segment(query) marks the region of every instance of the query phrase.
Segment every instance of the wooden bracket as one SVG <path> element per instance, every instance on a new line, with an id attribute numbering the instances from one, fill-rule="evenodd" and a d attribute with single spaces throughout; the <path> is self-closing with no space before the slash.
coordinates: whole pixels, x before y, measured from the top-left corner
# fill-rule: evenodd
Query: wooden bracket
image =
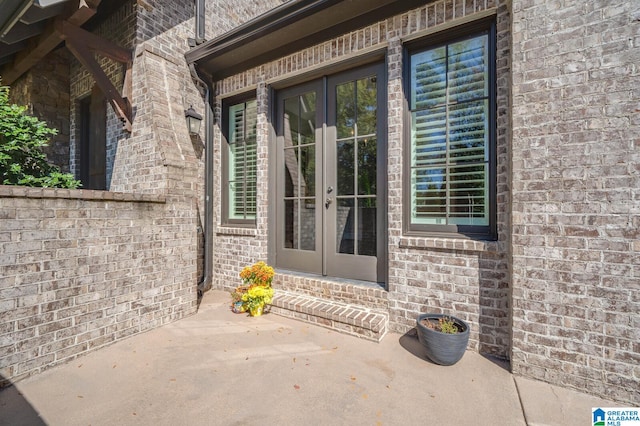
<path id="1" fill-rule="evenodd" d="M 66 21 L 58 21 L 55 26 L 61 39 L 66 41 L 66 46 L 76 58 L 92 75 L 96 83 L 111 105 L 117 115 L 123 122 L 124 128 L 131 133 L 132 126 L 132 108 L 128 98 L 131 91 L 131 78 L 132 54 L 130 50 L 122 48 L 111 42 L 82 29 Z M 97 62 L 93 53 L 97 53 L 121 63 L 126 66 L 123 92 L 126 96 L 121 95 Z"/>
<path id="2" fill-rule="evenodd" d="M 38 38 L 36 42 L 30 44 L 29 48 L 24 50 L 18 54 L 11 65 L 6 67 L 2 75 L 3 84 L 10 85 L 52 51 L 60 44 L 61 39 L 59 33 L 56 31 L 55 24 L 50 23 L 42 34 Z M 72 7 L 70 3 L 68 10 L 63 15 L 69 23 L 78 26 L 82 25 L 96 13 L 101 0 L 79 0 L 77 7 Z"/>
<path id="3" fill-rule="evenodd" d="M 63 15 L 66 19 L 57 19 L 50 23 L 43 34 L 27 49 L 17 55 L 13 63 L 2 75 L 3 84 L 11 84 L 58 46 L 61 41 L 65 41 L 67 47 L 76 58 L 92 75 L 101 91 L 112 106 L 115 112 L 122 121 L 125 129 L 130 132 L 132 120 L 132 108 L 129 100 L 132 89 L 131 75 L 132 65 L 132 52 L 79 27 L 96 14 L 100 0 L 79 0 L 76 7 L 69 5 L 69 9 Z M 118 91 L 95 59 L 94 52 L 125 65 L 123 95 Z"/>

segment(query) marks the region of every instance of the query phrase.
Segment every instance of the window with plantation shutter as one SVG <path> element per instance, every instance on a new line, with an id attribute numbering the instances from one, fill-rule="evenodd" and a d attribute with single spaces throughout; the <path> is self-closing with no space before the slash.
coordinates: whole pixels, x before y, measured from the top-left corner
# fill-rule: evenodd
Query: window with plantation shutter
<path id="1" fill-rule="evenodd" d="M 224 221 L 231 224 L 255 224 L 256 210 L 256 173 L 257 165 L 256 132 L 257 112 L 255 99 L 223 105 L 223 117 L 225 125 L 223 129 L 226 135 L 227 147 L 226 153 L 223 157 L 224 188 Z"/>
<path id="2" fill-rule="evenodd" d="M 487 235 L 491 233 L 494 210 L 492 206 L 493 193 L 495 121 L 493 91 L 494 67 L 491 63 L 491 51 L 490 32 L 485 32 L 474 36 L 410 53 L 410 103 L 411 124 L 408 191 L 410 195 L 408 220 L 410 230 L 423 231 L 452 232 Z"/>

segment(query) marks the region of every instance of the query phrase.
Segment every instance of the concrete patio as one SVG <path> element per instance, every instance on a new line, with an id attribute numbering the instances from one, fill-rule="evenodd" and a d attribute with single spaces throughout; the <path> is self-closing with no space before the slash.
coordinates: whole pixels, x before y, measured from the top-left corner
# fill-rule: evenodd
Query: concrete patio
<path id="1" fill-rule="evenodd" d="M 450 367 L 441 367 L 426 360 L 414 334 L 389 334 L 378 344 L 272 314 L 256 318 L 230 312 L 226 292 L 212 291 L 205 294 L 197 315 L 112 345 L 30 378 L 0 392 L 0 425 L 272 425 L 276 424 L 349 425 L 590 425 L 592 407 L 611 407 L 619 404 L 538 382 L 512 376 L 502 363 L 468 351 L 459 363 Z"/>

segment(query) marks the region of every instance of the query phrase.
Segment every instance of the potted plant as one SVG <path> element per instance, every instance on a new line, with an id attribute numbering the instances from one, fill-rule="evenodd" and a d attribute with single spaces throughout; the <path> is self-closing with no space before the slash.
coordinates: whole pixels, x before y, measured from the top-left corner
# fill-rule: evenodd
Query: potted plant
<path id="1" fill-rule="evenodd" d="M 442 365 L 453 365 L 461 359 L 465 352 L 468 344 L 470 326 L 464 321 L 458 318 L 452 316 L 440 314 L 427 313 L 418 316 L 416 323 L 418 338 L 421 344 L 425 347 L 425 351 L 428 358 L 435 363 Z"/>
<path id="2" fill-rule="evenodd" d="M 273 287 L 255 284 L 249 287 L 246 293 L 243 294 L 242 299 L 246 310 L 250 312 L 251 316 L 259 316 L 263 314 L 265 304 L 271 304 L 274 292 Z"/>
<path id="3" fill-rule="evenodd" d="M 273 268 L 261 260 L 253 265 L 245 267 L 241 272 L 240 276 L 243 281 L 244 287 L 241 297 L 243 308 L 249 311 L 252 316 L 258 316 L 263 313 L 265 305 L 271 304 L 274 293 L 274 290 L 271 285 L 275 273 Z"/>
<path id="4" fill-rule="evenodd" d="M 248 286 L 240 285 L 230 292 L 231 298 L 232 299 L 231 308 L 234 313 L 242 313 L 246 311 L 242 297 L 247 290 L 248 290 Z"/>

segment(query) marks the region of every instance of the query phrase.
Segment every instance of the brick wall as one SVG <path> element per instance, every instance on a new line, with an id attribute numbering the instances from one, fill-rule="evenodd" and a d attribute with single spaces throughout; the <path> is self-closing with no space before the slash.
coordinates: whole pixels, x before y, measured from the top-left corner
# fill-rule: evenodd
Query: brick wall
<path id="1" fill-rule="evenodd" d="M 70 95 L 70 108 L 67 112 L 70 116 L 70 133 L 69 142 L 70 146 L 69 161 L 71 171 L 79 177 L 80 167 L 80 100 L 90 95 L 95 82 L 90 73 L 69 52 L 70 62 L 70 74 L 68 91 Z M 109 17 L 97 28 L 93 30 L 95 34 L 108 40 L 123 48 L 132 49 L 135 42 L 136 16 L 136 7 L 134 1 L 125 2 L 122 7 Z M 119 144 L 127 138 L 128 134 L 123 128 L 122 123 L 113 110 L 112 106 L 106 105 L 106 187 L 110 189 L 113 173 L 113 168 Z M 96 55 L 96 59 L 116 89 L 121 90 L 123 86 L 124 76 L 124 68 L 122 64 L 100 55 Z"/>
<path id="2" fill-rule="evenodd" d="M 121 46 L 134 49 L 132 74 L 133 90 L 131 101 L 134 108 L 133 128 L 131 134 L 124 132 L 119 121 L 112 110 L 108 108 L 107 155 L 107 168 L 109 188 L 116 191 L 160 194 L 177 190 L 183 195 L 185 191 L 202 196 L 204 173 L 203 159 L 204 125 L 199 137 L 189 137 L 183 112 L 191 105 L 202 115 L 205 111 L 204 100 L 193 80 L 184 59 L 184 53 L 189 49 L 188 38 L 194 38 L 194 3 L 190 0 L 183 1 L 127 2 L 95 30 L 97 34 Z M 216 2 L 207 2 L 207 39 L 219 35 L 225 26 L 235 26 L 282 2 L 256 2 L 241 8 L 234 7 L 235 1 Z M 77 63 L 72 66 L 72 94 L 73 104 L 72 117 L 77 120 L 77 100 L 89 93 L 94 79 Z M 101 64 L 117 88 L 122 87 L 122 66 L 103 58 Z M 78 138 L 78 130 L 74 120 L 73 135 Z M 79 154 L 76 149 L 74 159 Z"/>
<path id="3" fill-rule="evenodd" d="M 61 168 L 65 172 L 69 172 L 69 143 L 70 131 L 69 110 L 70 106 L 69 87 L 69 53 L 63 49 L 58 49 L 51 53 L 43 60 L 39 62 L 37 67 L 29 71 L 13 83 L 10 89 L 11 103 L 28 106 L 28 113 L 47 123 L 49 127 L 58 130 L 57 135 L 52 136 L 48 146 L 43 149 L 49 162 Z"/>
<path id="4" fill-rule="evenodd" d="M 134 110 L 133 132 L 126 133 L 111 107 L 107 106 L 107 184 L 114 192 L 25 189 L 0 187 L 0 216 L 3 220 L 0 239 L 0 375 L 14 381 L 43 369 L 123 338 L 194 313 L 198 275 L 197 258 L 201 242 L 199 210 L 196 202 L 202 195 L 202 138 L 191 138 L 187 132 L 184 111 L 189 104 L 203 103 L 183 58 L 188 36 L 193 36 L 193 2 L 141 2 L 129 1 L 92 31 L 122 47 L 134 49 L 132 106 Z M 79 171 L 79 141 L 78 108 L 80 99 L 89 94 L 94 84 L 93 77 L 74 59 L 70 60 L 69 90 L 71 102 L 71 170 Z M 98 56 L 101 67 L 117 88 L 122 88 L 124 68 L 121 64 Z"/>
<path id="5" fill-rule="evenodd" d="M 0 231 L 0 382 L 15 381 L 103 346 L 194 313 L 197 299 L 196 282 L 196 209 L 194 199 L 80 190 L 62 190 L 0 186 L 0 217 L 2 224 Z"/>
<path id="6" fill-rule="evenodd" d="M 246 80 L 230 89 L 244 91 L 248 86 L 256 92 L 257 104 L 257 131 L 258 135 L 257 148 L 258 168 L 257 173 L 257 217 L 255 229 L 238 228 L 221 226 L 222 211 L 221 186 L 221 140 L 220 123 L 222 111 L 219 96 L 214 102 L 214 189 L 214 218 L 215 234 L 213 256 L 213 286 L 222 289 L 231 289 L 240 284 L 239 273 L 243 267 L 260 260 L 268 260 L 268 216 L 269 190 L 268 192 L 269 168 L 265 166 L 269 163 L 269 152 L 268 137 L 271 127 L 269 116 L 269 102 L 268 97 L 269 89 L 262 74 L 263 70 L 258 69 L 248 75 Z M 213 10 L 208 9 L 207 18 L 207 38 L 212 39 L 263 13 L 285 2 L 280 0 L 261 1 L 254 0 L 241 2 L 233 1 L 220 1 Z M 207 6 L 213 8 L 213 4 L 208 1 Z M 227 92 L 224 90 L 216 95 Z"/>
<path id="7" fill-rule="evenodd" d="M 465 2 L 433 1 L 418 9 L 379 22 L 228 78 L 218 83 L 218 96 L 256 90 L 258 102 L 263 108 L 259 110 L 258 148 L 259 152 L 258 209 L 257 229 L 253 231 L 237 230 L 220 226 L 220 215 L 216 216 L 218 236 L 216 242 L 215 265 L 230 269 L 216 270 L 215 285 L 226 288 L 237 285 L 239 268 L 257 259 L 265 259 L 268 251 L 268 173 L 269 167 L 268 146 L 270 134 L 267 83 L 282 80 L 325 66 L 329 73 L 332 66 L 341 61 L 375 49 L 387 50 L 388 76 L 388 176 L 389 278 L 388 289 L 391 330 L 404 333 L 414 326 L 417 315 L 427 310 L 455 314 L 472 323 L 471 349 L 506 357 L 509 352 L 509 281 L 507 252 L 509 229 L 509 190 L 508 186 L 509 132 L 510 15 L 507 1 L 466 1 Z M 498 225 L 499 241 L 488 243 L 437 238 L 417 238 L 402 236 L 402 161 L 404 149 L 403 122 L 402 61 L 402 39 L 424 35 L 496 10 L 498 34 Z M 313 282 L 302 277 L 284 276 L 281 281 L 298 291 L 314 291 L 303 284 Z M 220 170 L 220 143 L 216 143 L 216 170 Z M 216 141 L 221 140 L 220 128 L 215 127 Z M 220 188 L 221 182 L 217 176 L 215 187 Z M 221 205 L 218 193 L 215 205 Z"/>
<path id="8" fill-rule="evenodd" d="M 555 1 L 527 1 L 513 0 L 513 334 L 512 367 L 515 373 L 636 405 L 640 402 L 640 170 L 640 121 L 639 106 L 640 16 L 632 1 L 565 2 L 563 8 Z"/>
<path id="9" fill-rule="evenodd" d="M 426 6 L 428 19 L 424 22 L 410 16 L 406 24 L 388 29 L 392 35 L 389 48 L 389 78 L 390 82 L 389 125 L 389 273 L 390 277 L 389 292 L 391 330 L 405 332 L 414 326 L 418 313 L 432 312 L 456 315 L 471 324 L 469 349 L 507 358 L 509 349 L 509 283 L 507 247 L 509 221 L 508 162 L 509 141 L 507 130 L 509 126 L 508 109 L 510 40 L 508 36 L 510 29 L 508 1 L 475 2 L 474 7 L 457 8 L 455 16 L 438 2 Z M 497 25 L 497 106 L 498 110 L 497 169 L 497 221 L 498 241 L 488 242 L 460 239 L 429 237 L 411 237 L 403 234 L 403 163 L 405 136 L 403 125 L 404 110 L 402 84 L 402 38 L 412 30 L 436 29 L 441 25 L 446 25 L 458 18 L 471 18 L 480 11 L 495 8 Z"/>

